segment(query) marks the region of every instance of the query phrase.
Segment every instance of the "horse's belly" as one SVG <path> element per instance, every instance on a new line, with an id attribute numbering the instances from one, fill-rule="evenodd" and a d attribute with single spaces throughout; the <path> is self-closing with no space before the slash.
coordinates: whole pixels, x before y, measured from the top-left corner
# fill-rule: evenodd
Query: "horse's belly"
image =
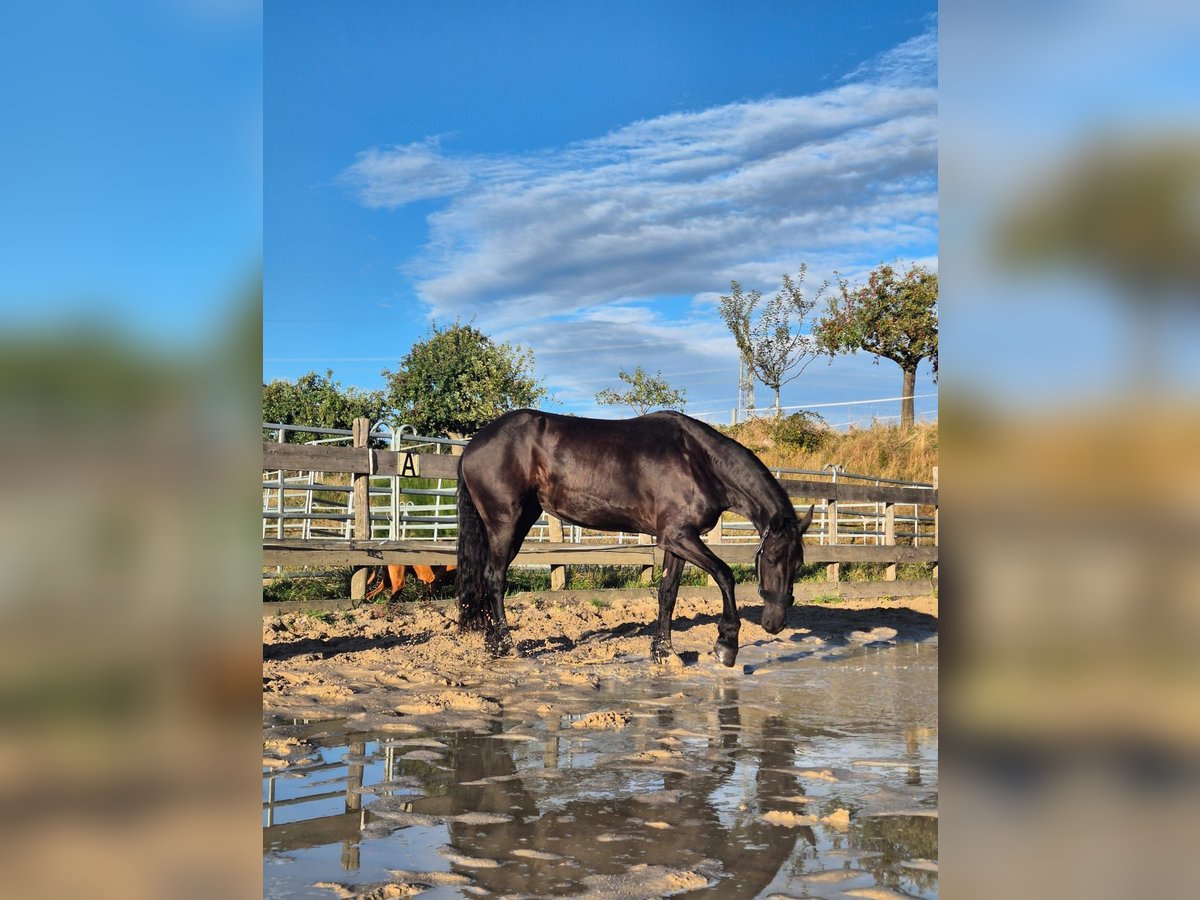
<path id="1" fill-rule="evenodd" d="M 614 506 L 609 502 L 581 503 L 542 502 L 543 507 L 549 512 L 568 524 L 596 530 L 653 533 L 651 523 L 644 521 L 630 511 Z"/>

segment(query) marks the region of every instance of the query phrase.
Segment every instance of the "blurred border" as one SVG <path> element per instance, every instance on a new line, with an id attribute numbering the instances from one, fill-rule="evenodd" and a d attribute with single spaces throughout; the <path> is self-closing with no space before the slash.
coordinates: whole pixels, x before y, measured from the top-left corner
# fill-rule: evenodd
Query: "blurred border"
<path id="1" fill-rule="evenodd" d="M 942 382 L 944 528 L 950 599 L 943 605 L 943 833 L 941 883 L 951 897 L 1185 895 L 1192 891 L 1200 780 L 1200 504 L 1200 214 L 1200 7 L 1179 3 L 951 4 L 940 7 Z"/>
<path id="2" fill-rule="evenodd" d="M 6 32 L 3 243 L 10 255 L 2 291 L 0 557 L 4 626 L 0 631 L 0 876 L 5 896 L 244 896 L 262 886 L 257 799 L 261 735 L 257 478 L 261 333 L 261 11 L 256 3 L 182 1 L 105 7 L 57 2 L 10 12 Z M 944 3 L 940 9 L 942 378 L 949 599 L 943 607 L 945 657 L 942 881 L 951 896 L 1190 895 L 1198 810 L 1200 447 L 1198 99 L 1200 12 L 1192 3 L 1103 1 L 1048 4 Z"/>
<path id="3" fill-rule="evenodd" d="M 11 897 L 240 897 L 261 894 L 260 778 L 261 736 L 258 491 L 261 356 L 261 12 L 258 4 L 193 2 L 89 4 L 54 1 L 6 9 L 0 69 L 6 136 L 0 151 L 0 242 L 6 254 L 0 288 L 0 530 L 0 894 Z"/>

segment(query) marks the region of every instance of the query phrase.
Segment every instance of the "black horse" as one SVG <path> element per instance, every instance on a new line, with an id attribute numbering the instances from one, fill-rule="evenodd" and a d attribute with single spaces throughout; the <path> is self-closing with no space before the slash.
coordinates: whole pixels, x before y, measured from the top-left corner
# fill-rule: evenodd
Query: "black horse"
<path id="1" fill-rule="evenodd" d="M 477 433 L 460 458 L 458 477 L 458 551 L 460 630 L 484 631 L 491 651 L 503 653 L 511 647 L 503 604 L 508 568 L 543 509 L 566 522 L 600 530 L 627 531 L 656 535 L 664 556 L 657 631 L 652 640 L 652 655 L 659 661 L 671 652 L 671 620 L 683 565 L 687 561 L 712 575 L 722 591 L 723 609 L 714 653 L 725 666 L 733 666 L 738 650 L 739 623 L 731 570 L 700 539 L 727 509 L 749 517 L 762 536 L 756 560 L 760 594 L 764 601 L 761 626 L 772 635 L 783 629 L 793 597 L 793 580 L 803 561 L 802 534 L 812 521 L 813 509 L 799 520 L 784 490 L 756 456 L 706 424 L 674 411 L 659 412 L 628 420 L 594 420 L 519 409 L 497 418 Z"/>

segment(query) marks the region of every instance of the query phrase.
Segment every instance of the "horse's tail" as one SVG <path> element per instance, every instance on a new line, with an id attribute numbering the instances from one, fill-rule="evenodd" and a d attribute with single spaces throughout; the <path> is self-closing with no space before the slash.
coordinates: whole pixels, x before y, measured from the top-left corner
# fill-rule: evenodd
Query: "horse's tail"
<path id="1" fill-rule="evenodd" d="M 471 496 L 462 472 L 462 459 L 460 456 L 457 487 L 457 558 L 459 621 L 460 631 L 484 630 L 486 625 L 487 593 L 485 575 L 489 552 L 487 533 L 477 508 Z"/>

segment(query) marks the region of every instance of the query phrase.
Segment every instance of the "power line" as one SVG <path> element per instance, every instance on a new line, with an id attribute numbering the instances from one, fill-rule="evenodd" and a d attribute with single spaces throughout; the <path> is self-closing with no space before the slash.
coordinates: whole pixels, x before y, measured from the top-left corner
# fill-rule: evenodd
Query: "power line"
<path id="1" fill-rule="evenodd" d="M 938 396 L 937 392 L 917 395 L 891 397 L 866 400 L 845 401 L 789 406 L 780 406 L 779 410 L 800 410 L 869 404 L 894 402 L 909 399 L 921 399 Z M 761 407 L 761 412 L 768 413 L 774 410 L 775 406 Z M 707 412 L 724 412 L 724 408 L 717 408 Z"/>

